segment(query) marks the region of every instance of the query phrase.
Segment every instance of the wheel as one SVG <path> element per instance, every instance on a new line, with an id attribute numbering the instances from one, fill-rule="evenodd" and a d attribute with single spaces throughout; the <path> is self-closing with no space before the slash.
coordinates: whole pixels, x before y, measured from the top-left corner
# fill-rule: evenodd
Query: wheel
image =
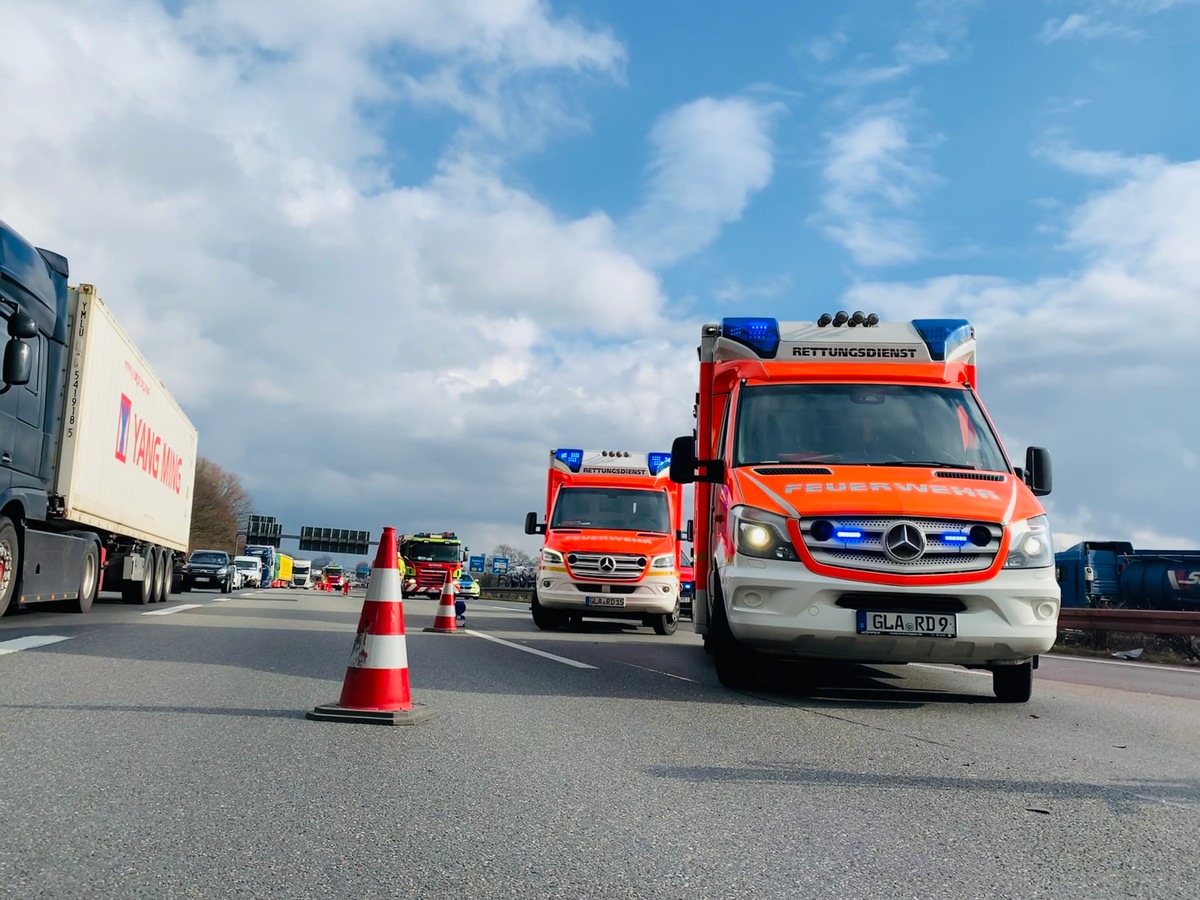
<path id="1" fill-rule="evenodd" d="M 753 686 L 757 675 L 757 663 L 756 654 L 735 638 L 728 623 L 723 596 L 718 586 L 713 592 L 713 614 L 710 629 L 710 645 L 719 682 L 726 688 L 735 689 L 748 689 Z"/>
<path id="2" fill-rule="evenodd" d="M 1032 691 L 1033 671 L 1032 660 L 1028 660 L 1023 663 L 1013 666 L 998 666 L 993 669 L 993 690 L 996 697 L 1002 702 L 1017 703 L 1027 703 L 1031 697 Z"/>
<path id="3" fill-rule="evenodd" d="M 16 588 L 20 570 L 20 547 L 16 528 L 8 517 L 0 516 L 0 614 L 7 615 L 17 612 Z"/>
<path id="4" fill-rule="evenodd" d="M 679 620 L 679 604 L 677 600 L 675 608 L 671 613 L 662 614 L 652 617 L 652 626 L 655 633 L 661 636 L 665 636 L 673 634 L 676 632 Z"/>
<path id="5" fill-rule="evenodd" d="M 153 552 L 155 557 L 155 575 L 152 602 L 157 603 L 166 602 L 169 595 L 169 581 L 170 573 L 168 556 L 165 551 L 158 550 Z"/>
<path id="6" fill-rule="evenodd" d="M 174 553 L 170 551 L 164 551 L 161 560 L 164 572 L 164 591 L 162 597 L 162 602 L 168 601 L 173 593 L 174 581 Z"/>
<path id="7" fill-rule="evenodd" d="M 538 602 L 536 591 L 531 596 L 531 610 L 534 623 L 540 630 L 555 630 L 562 626 L 568 618 L 566 614 L 560 611 L 547 609 Z"/>
<path id="8" fill-rule="evenodd" d="M 122 582 L 122 596 L 125 603 L 145 605 L 153 601 L 154 585 L 157 571 L 156 560 L 156 554 L 152 550 L 143 552 L 145 558 L 144 577 L 141 582 L 127 581 Z"/>
<path id="9" fill-rule="evenodd" d="M 90 543 L 85 553 L 80 572 L 80 584 L 77 599 L 65 601 L 63 605 L 65 611 L 82 614 L 88 612 L 92 606 L 97 593 L 99 574 L 99 548 L 97 544 Z"/>
<path id="10" fill-rule="evenodd" d="M 192 590 L 192 586 L 186 576 L 181 579 L 180 592 L 189 592 Z"/>
<path id="11" fill-rule="evenodd" d="M 231 593 L 232 589 L 232 576 L 227 576 L 221 587 L 221 593 L 227 594 Z"/>

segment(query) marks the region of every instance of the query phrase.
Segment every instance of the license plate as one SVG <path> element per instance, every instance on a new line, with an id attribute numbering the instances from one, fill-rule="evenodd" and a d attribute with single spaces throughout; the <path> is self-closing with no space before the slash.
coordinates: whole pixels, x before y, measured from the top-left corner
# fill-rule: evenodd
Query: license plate
<path id="1" fill-rule="evenodd" d="M 857 633 L 862 634 L 892 634 L 927 637 L 943 637 L 952 638 L 957 636 L 956 616 L 952 614 L 891 613 L 887 612 L 857 611 Z"/>
<path id="2" fill-rule="evenodd" d="M 213 580 L 213 578 L 209 576 L 204 576 L 195 576 L 195 580 L 198 582 L 207 582 Z"/>
<path id="3" fill-rule="evenodd" d="M 625 598 L 620 596 L 587 596 L 585 599 L 585 605 L 604 607 L 625 607 Z"/>

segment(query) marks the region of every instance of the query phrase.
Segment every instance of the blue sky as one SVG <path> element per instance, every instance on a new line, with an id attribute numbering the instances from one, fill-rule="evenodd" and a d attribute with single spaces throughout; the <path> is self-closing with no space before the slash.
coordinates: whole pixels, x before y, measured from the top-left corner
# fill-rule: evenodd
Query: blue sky
<path id="1" fill-rule="evenodd" d="M 1191 386 L 1200 381 L 1200 242 L 1199 3 L 1194 0 L 887 0 L 829 3 L 559 3 L 518 0 L 292 2 L 287 16 L 235 0 L 49 0 L 36 4 L 0 0 L 7 50 L 0 60 L 0 218 L 70 259 L 74 278 L 96 284 L 198 427 L 202 454 L 242 475 L 259 511 L 286 525 L 459 531 L 475 549 L 505 542 L 533 550 L 520 522 L 543 502 L 546 450 L 560 445 L 662 449 L 691 426 L 696 336 L 701 323 L 734 313 L 802 319 L 842 307 L 876 310 L 888 318 L 962 314 L 978 326 L 982 394 L 1014 458 L 1031 442 L 1053 450 L 1058 484 L 1048 506 L 1061 546 L 1085 536 L 1169 547 L 1200 547 L 1200 429 Z"/>

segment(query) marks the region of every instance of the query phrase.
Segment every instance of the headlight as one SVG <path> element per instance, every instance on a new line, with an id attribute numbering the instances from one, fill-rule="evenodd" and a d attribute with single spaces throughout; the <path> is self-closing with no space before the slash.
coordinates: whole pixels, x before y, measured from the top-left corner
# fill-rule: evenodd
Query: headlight
<path id="1" fill-rule="evenodd" d="M 665 554 L 654 557 L 651 562 L 651 568 L 656 569 L 663 569 L 674 570 L 674 556 L 671 554 Z"/>
<path id="2" fill-rule="evenodd" d="M 217 571 L 217 573 L 222 575 L 227 574 L 229 570 L 227 566 L 221 566 Z"/>
<path id="3" fill-rule="evenodd" d="M 785 517 L 751 507 L 739 506 L 731 510 L 735 532 L 736 551 L 748 556 L 771 559 L 794 560 L 798 559 L 788 536 L 787 521 Z"/>
<path id="4" fill-rule="evenodd" d="M 559 565 L 563 564 L 563 557 L 561 553 L 544 547 L 541 551 L 541 560 L 543 564 L 555 565 Z"/>
<path id="5" fill-rule="evenodd" d="M 1046 515 L 1042 515 L 1012 524 L 1009 528 L 1010 538 L 1009 550 L 1005 564 L 1005 568 L 1038 568 L 1054 566 L 1053 540 Z"/>

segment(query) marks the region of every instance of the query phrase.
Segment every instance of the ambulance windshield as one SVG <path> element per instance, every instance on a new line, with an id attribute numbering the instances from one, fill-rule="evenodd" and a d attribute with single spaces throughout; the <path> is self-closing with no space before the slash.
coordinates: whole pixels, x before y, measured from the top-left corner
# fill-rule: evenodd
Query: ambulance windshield
<path id="1" fill-rule="evenodd" d="M 998 442 L 971 393 L 961 388 L 880 384 L 780 384 L 747 387 L 741 393 L 737 413 L 734 465 L 792 463 L 892 466 L 927 466 L 1009 472 Z"/>
<path id="2" fill-rule="evenodd" d="M 605 488 L 580 488 L 564 487 L 558 492 L 550 525 L 550 529 L 565 528 L 638 531 L 664 533 L 670 530 L 666 492 L 649 490 Z"/>

